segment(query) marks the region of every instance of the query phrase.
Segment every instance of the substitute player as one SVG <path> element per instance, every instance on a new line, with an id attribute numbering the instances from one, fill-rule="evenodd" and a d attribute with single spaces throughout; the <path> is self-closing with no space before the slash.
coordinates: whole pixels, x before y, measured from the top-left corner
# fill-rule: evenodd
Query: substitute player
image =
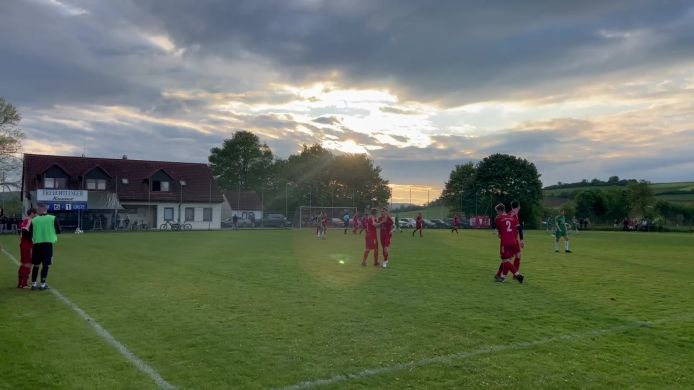
<path id="1" fill-rule="evenodd" d="M 500 252 L 501 262 L 500 266 L 502 270 L 501 275 L 511 272 L 517 281 L 522 284 L 524 280 L 523 275 L 514 267 L 513 260 L 515 256 L 517 248 L 517 239 L 518 233 L 516 225 L 516 217 L 506 213 L 505 206 L 501 203 L 495 207 L 497 215 L 495 223 L 500 241 Z M 505 281 L 505 278 L 498 273 L 495 277 L 495 281 L 500 283 Z"/>
<path id="2" fill-rule="evenodd" d="M 353 234 L 356 234 L 359 227 L 359 223 L 360 219 L 359 218 L 358 211 L 355 210 L 355 213 L 353 219 Z"/>
<path id="3" fill-rule="evenodd" d="M 60 227 L 57 219 L 55 216 L 47 214 L 47 207 L 41 204 L 38 208 L 38 215 L 33 218 L 29 229 L 32 235 L 33 246 L 32 251 L 32 261 L 33 265 L 32 274 L 32 290 L 38 289 L 43 290 L 47 289 L 46 281 L 49 268 L 52 264 L 53 250 L 53 246 L 57 241 L 57 234 L 60 234 Z M 41 265 L 41 286 L 37 287 L 37 279 L 39 271 L 39 265 Z"/>
<path id="4" fill-rule="evenodd" d="M 457 213 L 453 215 L 453 220 L 451 228 L 451 233 L 456 232 L 454 233 L 458 234 L 458 230 L 460 225 L 460 219 Z"/>
<path id="5" fill-rule="evenodd" d="M 420 238 L 424 236 L 422 234 L 424 226 L 422 213 L 420 212 L 416 218 L 416 224 L 415 229 L 412 233 L 413 238 L 418 230 L 419 232 Z"/>
<path id="6" fill-rule="evenodd" d="M 368 217 L 365 217 L 365 228 L 366 232 L 365 237 L 365 250 L 363 256 L 362 266 L 366 266 L 369 253 L 372 249 L 374 252 L 374 266 L 379 266 L 378 257 L 379 252 L 378 247 L 377 228 L 381 225 L 377 220 L 377 208 L 372 208 Z"/>
<path id="7" fill-rule="evenodd" d="M 30 208 L 27 212 L 27 216 L 22 221 L 20 225 L 20 266 L 18 272 L 18 288 L 29 288 L 28 281 L 32 266 L 32 249 L 33 245 L 32 236 L 30 230 L 31 221 L 36 216 L 36 211 L 34 208 Z"/>
<path id="8" fill-rule="evenodd" d="M 380 225 L 379 229 L 380 235 L 380 239 L 382 248 L 383 256 L 383 268 L 387 268 L 389 259 L 389 249 L 391 242 L 392 234 L 394 230 L 394 223 L 386 207 L 383 207 L 381 211 L 381 215 L 378 221 Z"/>
<path id="9" fill-rule="evenodd" d="M 565 253 L 573 253 L 570 249 L 566 220 L 565 216 L 565 212 L 562 208 L 559 215 L 555 217 L 555 252 L 559 252 L 559 244 L 560 238 L 563 238 L 565 242 Z"/>

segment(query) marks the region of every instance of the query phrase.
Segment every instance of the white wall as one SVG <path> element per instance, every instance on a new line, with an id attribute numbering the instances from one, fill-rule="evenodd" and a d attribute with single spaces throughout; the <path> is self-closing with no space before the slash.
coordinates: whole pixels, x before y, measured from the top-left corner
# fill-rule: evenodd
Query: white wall
<path id="1" fill-rule="evenodd" d="M 182 203 L 180 209 L 181 215 L 180 222 L 191 224 L 194 230 L 221 229 L 221 217 L 222 203 L 205 204 L 193 203 Z M 164 214 L 166 208 L 173 208 L 173 222 L 179 222 L 179 203 L 157 203 L 157 227 L 165 223 Z M 195 209 L 194 221 L 185 221 L 185 209 L 189 207 Z M 212 221 L 203 221 L 203 208 L 212 208 Z"/>

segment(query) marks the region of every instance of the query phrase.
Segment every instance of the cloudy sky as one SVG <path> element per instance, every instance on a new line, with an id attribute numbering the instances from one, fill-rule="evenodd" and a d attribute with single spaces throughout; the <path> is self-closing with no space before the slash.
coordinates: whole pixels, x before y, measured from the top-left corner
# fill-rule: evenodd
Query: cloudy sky
<path id="1" fill-rule="evenodd" d="M 136 0 L 102 1 L 80 0 L 4 0 L 0 18 L 0 94 L 22 110 L 26 152 L 97 156 L 206 162 L 209 150 L 240 129 L 254 131 L 280 158 L 296 152 L 302 144 L 318 143 L 336 151 L 370 154 L 401 194 L 410 184 L 440 189 L 454 165 L 500 152 L 524 157 L 538 165 L 544 184 L 614 176 L 662 181 L 694 180 L 694 4 L 690 1 L 625 1 L 291 0 Z"/>

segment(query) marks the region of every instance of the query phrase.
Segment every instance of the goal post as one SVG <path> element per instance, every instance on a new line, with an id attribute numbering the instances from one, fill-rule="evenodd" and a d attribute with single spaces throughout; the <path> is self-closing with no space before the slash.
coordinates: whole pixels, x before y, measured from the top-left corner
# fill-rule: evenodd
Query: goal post
<path id="1" fill-rule="evenodd" d="M 343 218 L 345 214 L 349 214 L 350 222 L 357 210 L 355 206 L 350 206 L 324 207 L 314 206 L 299 206 L 299 215 L 298 228 L 314 227 L 317 226 L 319 215 L 323 212 L 327 214 L 328 218 L 328 227 L 343 227 Z"/>

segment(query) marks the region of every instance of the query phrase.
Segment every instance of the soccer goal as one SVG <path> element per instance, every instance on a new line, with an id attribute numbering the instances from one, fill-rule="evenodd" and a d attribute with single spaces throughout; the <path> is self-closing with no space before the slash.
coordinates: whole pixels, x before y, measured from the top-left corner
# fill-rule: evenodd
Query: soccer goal
<path id="1" fill-rule="evenodd" d="M 334 207 L 302 206 L 299 206 L 299 217 L 298 226 L 299 228 L 316 227 L 320 221 L 321 211 L 328 215 L 328 227 L 344 227 L 344 216 L 348 214 L 350 223 L 358 208 L 352 206 Z"/>

